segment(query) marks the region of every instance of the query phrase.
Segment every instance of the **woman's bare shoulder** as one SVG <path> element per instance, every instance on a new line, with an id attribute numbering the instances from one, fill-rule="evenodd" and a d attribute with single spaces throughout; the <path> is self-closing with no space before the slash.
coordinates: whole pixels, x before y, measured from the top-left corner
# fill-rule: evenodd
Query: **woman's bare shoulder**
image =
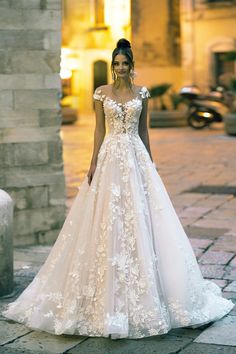
<path id="1" fill-rule="evenodd" d="M 108 85 L 102 85 L 98 87 L 97 87 L 96 91 L 97 90 L 101 91 L 102 94 L 107 94 L 111 89 L 111 84 L 106 84 Z"/>
<path id="2" fill-rule="evenodd" d="M 136 92 L 140 92 L 143 88 L 145 86 L 135 85 L 134 84 L 134 89 Z"/>

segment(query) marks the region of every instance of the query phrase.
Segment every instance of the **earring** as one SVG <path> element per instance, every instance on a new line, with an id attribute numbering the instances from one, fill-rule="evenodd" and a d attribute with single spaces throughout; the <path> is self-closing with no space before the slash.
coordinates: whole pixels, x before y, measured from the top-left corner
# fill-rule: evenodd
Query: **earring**
<path id="1" fill-rule="evenodd" d="M 116 79 L 116 75 L 114 71 L 112 71 L 112 80 L 115 81 Z"/>
<path id="2" fill-rule="evenodd" d="M 133 80 L 137 75 L 137 73 L 132 69 L 131 69 L 129 74 L 131 79 Z"/>

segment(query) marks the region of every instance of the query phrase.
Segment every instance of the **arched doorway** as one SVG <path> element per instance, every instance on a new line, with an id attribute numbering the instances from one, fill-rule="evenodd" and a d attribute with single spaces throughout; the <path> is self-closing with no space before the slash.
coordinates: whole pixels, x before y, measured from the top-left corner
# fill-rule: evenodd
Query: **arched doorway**
<path id="1" fill-rule="evenodd" d="M 93 76 L 94 80 L 93 85 L 94 90 L 99 86 L 107 84 L 107 64 L 105 61 L 99 60 L 97 61 L 95 61 L 93 67 L 93 71 L 94 75 Z"/>

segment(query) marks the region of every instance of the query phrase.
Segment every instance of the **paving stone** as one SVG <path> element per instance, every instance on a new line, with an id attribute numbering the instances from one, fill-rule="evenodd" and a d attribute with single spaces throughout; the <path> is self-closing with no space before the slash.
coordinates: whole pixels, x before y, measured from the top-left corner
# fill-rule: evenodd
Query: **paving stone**
<path id="1" fill-rule="evenodd" d="M 228 298 L 226 299 L 231 299 L 234 304 L 236 304 L 236 293 L 234 292 L 227 292 L 223 291 L 223 297 Z"/>
<path id="2" fill-rule="evenodd" d="M 181 217 L 198 218 L 208 213 L 211 209 L 212 208 L 203 207 L 199 207 L 191 206 L 193 207 L 188 207 L 186 208 L 179 214 Z"/>
<path id="3" fill-rule="evenodd" d="M 58 336 L 52 335 L 45 332 L 38 332 L 34 331 L 22 337 L 17 339 L 12 343 L 5 345 L 6 348 L 26 350 L 38 351 L 36 352 L 41 353 L 63 353 L 78 344 L 82 342 L 86 337 L 78 336 L 68 336 L 64 335 Z"/>
<path id="4" fill-rule="evenodd" d="M 206 248 L 212 244 L 214 242 L 210 239 L 206 239 L 200 238 L 202 239 L 195 238 L 191 238 L 189 239 L 192 246 L 192 247 L 201 248 L 205 249 Z"/>
<path id="5" fill-rule="evenodd" d="M 236 237 L 231 235 L 227 235 L 227 236 L 220 237 L 211 247 L 210 250 L 213 251 L 221 251 L 236 252 Z"/>
<path id="6" fill-rule="evenodd" d="M 193 248 L 194 253 L 197 259 L 199 259 L 203 253 L 204 250 L 199 248 Z"/>
<path id="7" fill-rule="evenodd" d="M 227 268 L 226 266 L 226 271 L 224 275 L 224 279 L 232 280 L 236 280 L 236 267 L 232 267 L 228 266 Z"/>
<path id="8" fill-rule="evenodd" d="M 30 267 L 31 265 L 31 263 L 30 262 L 22 261 L 18 261 L 14 260 L 14 270 L 16 271 L 20 269 L 26 269 Z M 15 256 L 15 251 L 14 254 Z"/>
<path id="9" fill-rule="evenodd" d="M 211 208 L 215 208 L 220 206 L 223 205 L 234 197 L 233 195 L 229 195 L 225 194 L 227 195 L 210 195 L 204 202 L 200 201 L 195 204 L 195 206 L 202 206 Z"/>
<path id="10" fill-rule="evenodd" d="M 230 223 L 226 220 L 212 219 L 210 219 L 206 217 L 205 218 L 197 220 L 194 224 L 193 226 L 204 227 L 217 228 L 222 229 L 220 228 L 224 227 L 229 230 L 231 230 L 233 226 L 232 223 L 228 224 Z"/>
<path id="11" fill-rule="evenodd" d="M 235 220 L 236 216 L 236 209 L 220 208 L 218 209 L 217 209 L 208 214 L 209 217 L 212 218 L 216 218 L 214 217 L 221 219 L 229 219 Z"/>
<path id="12" fill-rule="evenodd" d="M 219 228 L 201 227 L 193 225 L 192 225 L 189 227 L 185 228 L 185 230 L 187 234 L 190 238 L 209 239 L 211 239 L 213 240 L 225 234 L 226 230 L 227 231 L 229 230 L 226 228 Z"/>
<path id="13" fill-rule="evenodd" d="M 36 274 L 37 274 L 41 267 L 40 265 L 26 265 L 19 269 L 18 269 L 14 272 L 15 276 L 22 277 L 29 277 L 34 278 Z"/>
<path id="14" fill-rule="evenodd" d="M 83 342 L 78 346 L 68 351 L 69 354 L 109 354 L 129 354 L 133 353 L 138 354 L 166 354 L 175 353 L 192 341 L 192 338 L 182 337 L 163 336 L 156 336 L 150 337 L 143 339 L 134 340 L 126 339 L 113 340 L 106 338 L 89 338 Z"/>
<path id="15" fill-rule="evenodd" d="M 230 283 L 224 290 L 225 291 L 232 292 L 236 292 L 236 281 L 234 281 Z"/>
<path id="16" fill-rule="evenodd" d="M 21 324 L 16 323 L 12 321 L 7 321 L 3 320 L 5 321 L 0 321 L 0 345 L 2 345 L 12 341 L 17 338 L 33 331 L 23 325 Z M 0 354 L 1 352 L 1 346 L 0 348 Z"/>
<path id="17" fill-rule="evenodd" d="M 52 248 L 52 246 L 40 245 L 36 245 L 38 246 L 17 247 L 14 251 L 14 263 L 17 262 L 28 262 L 28 264 L 33 264 L 31 263 L 38 264 L 43 264 L 45 261 L 49 253 Z"/>
<path id="18" fill-rule="evenodd" d="M 206 265 L 200 264 L 200 268 L 202 272 L 203 276 L 204 277 L 209 278 L 222 279 L 225 272 L 224 266 L 220 265 Z"/>
<path id="19" fill-rule="evenodd" d="M 184 349 L 179 352 L 181 354 L 235 354 L 236 352 L 235 348 L 226 346 L 218 345 L 213 345 L 196 343 L 192 343 L 189 345 Z"/>
<path id="20" fill-rule="evenodd" d="M 191 205 L 196 204 L 197 201 L 202 200 L 204 200 L 208 197 L 206 196 L 208 195 L 199 193 L 200 194 L 192 193 L 183 193 L 172 198 L 174 206 L 184 207 L 188 207 Z"/>
<path id="21" fill-rule="evenodd" d="M 222 319 L 223 320 L 216 321 L 213 325 L 209 327 L 200 334 L 194 341 L 194 342 L 203 343 L 210 343 L 231 346 L 236 346 L 236 317 L 234 316 L 227 316 Z"/>
<path id="22" fill-rule="evenodd" d="M 8 348 L 4 346 L 0 346 L 0 353 L 3 354 L 41 354 L 41 352 L 29 350 L 25 350 L 25 348 L 22 352 L 22 349 L 15 349 L 17 348 L 12 349 L 8 347 Z M 44 353 L 47 354 L 49 353 Z"/>
<path id="23" fill-rule="evenodd" d="M 212 281 L 216 284 L 221 288 L 224 288 L 227 284 L 227 280 L 219 279 L 211 279 L 211 281 Z"/>
<path id="24" fill-rule="evenodd" d="M 235 210 L 236 206 L 236 197 L 234 197 L 234 198 L 230 200 L 227 204 L 227 208 L 230 209 L 231 209 Z M 236 182 L 234 182 L 235 184 L 233 185 L 236 185 Z"/>
<path id="25" fill-rule="evenodd" d="M 189 226 L 195 223 L 195 221 L 199 218 L 194 217 L 192 218 L 188 217 L 190 218 L 186 217 L 179 217 L 181 224 L 185 227 Z"/>
<path id="26" fill-rule="evenodd" d="M 208 250 L 202 255 L 199 261 L 203 264 L 222 264 L 224 265 L 228 263 L 230 259 L 232 259 L 234 255 L 234 253 L 232 253 L 221 251 L 210 251 Z"/>
<path id="27" fill-rule="evenodd" d="M 236 316 L 236 306 L 234 306 L 234 307 L 229 313 L 229 315 L 234 316 Z M 232 299 L 232 301 L 233 301 L 233 300 Z M 235 299 L 235 301 L 236 301 L 236 300 Z M 234 303 L 235 303 L 235 302 L 234 301 Z"/>
<path id="28" fill-rule="evenodd" d="M 184 327 L 180 328 L 175 328 L 170 330 L 166 336 L 171 336 L 180 337 L 184 336 L 191 338 L 196 338 L 201 332 L 202 334 L 202 329 L 198 328 L 189 328 Z"/>
<path id="29" fill-rule="evenodd" d="M 236 267 L 236 256 L 230 261 L 229 265 L 233 267 Z"/>

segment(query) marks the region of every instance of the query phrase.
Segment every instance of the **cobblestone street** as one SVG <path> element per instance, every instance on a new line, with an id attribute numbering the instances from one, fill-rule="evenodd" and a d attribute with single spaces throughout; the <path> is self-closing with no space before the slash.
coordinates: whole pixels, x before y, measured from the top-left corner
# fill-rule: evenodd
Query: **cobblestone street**
<path id="1" fill-rule="evenodd" d="M 195 131 L 188 127 L 180 128 L 150 129 L 151 149 L 160 174 L 192 245 L 201 268 L 204 277 L 212 280 L 222 288 L 225 297 L 230 298 L 236 302 L 236 150 L 236 138 L 227 136 L 224 131 L 223 125 L 219 124 L 201 131 Z M 197 329 L 182 328 L 171 330 L 168 334 L 136 340 L 112 340 L 105 338 L 93 338 L 74 336 L 56 336 L 33 331 L 23 326 L 0 317 L 0 353 L 59 353 L 82 354 L 149 354 L 153 353 L 162 354 L 180 353 L 185 354 L 207 354 L 224 353 L 231 354 L 236 353 L 236 309 L 234 308 L 229 315 L 216 322 Z M 62 137 L 64 144 L 64 155 L 67 192 L 67 207 L 69 208 L 88 169 L 92 152 L 94 120 L 94 116 L 82 116 L 76 125 L 65 125 L 62 129 Z M 1 308 L 9 302 L 13 301 L 32 279 L 46 258 L 51 246 L 42 246 L 20 247 L 15 249 L 15 293 L 10 297 L 2 298 L 0 302 Z"/>

